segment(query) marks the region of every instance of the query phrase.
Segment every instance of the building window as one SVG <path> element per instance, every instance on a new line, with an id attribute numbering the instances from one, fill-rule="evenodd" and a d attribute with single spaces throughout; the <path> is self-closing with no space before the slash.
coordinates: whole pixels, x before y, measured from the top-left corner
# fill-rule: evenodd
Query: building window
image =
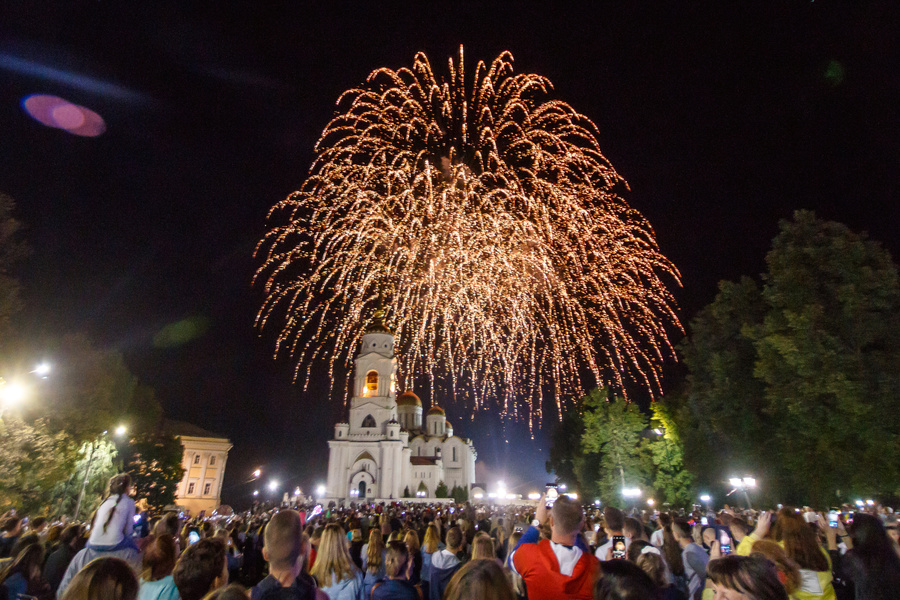
<path id="1" fill-rule="evenodd" d="M 210 495 L 211 488 L 211 484 L 212 483 L 209 482 L 205 483 L 204 488 L 203 495 L 206 496 Z"/>
<path id="2" fill-rule="evenodd" d="M 373 416 L 370 414 L 365 417 L 362 423 L 362 428 L 376 428 L 376 423 Z"/>
<path id="3" fill-rule="evenodd" d="M 216 458 L 213 454 L 209 459 L 209 465 L 211 466 L 215 466 L 216 462 Z"/>
<path id="4" fill-rule="evenodd" d="M 194 457 L 194 463 L 195 465 L 199 465 L 201 460 L 201 456 L 198 454 L 197 453 Z"/>
<path id="5" fill-rule="evenodd" d="M 188 485 L 187 494 L 190 495 L 194 493 L 195 487 L 195 483 L 191 481 Z"/>
<path id="6" fill-rule="evenodd" d="M 456 462 L 455 461 L 457 460 L 457 451 L 455 445 L 452 449 L 452 461 Z"/>
<path id="7" fill-rule="evenodd" d="M 369 371 L 366 377 L 365 396 L 373 396 L 377 395 L 378 385 L 378 373 L 375 371 Z"/>

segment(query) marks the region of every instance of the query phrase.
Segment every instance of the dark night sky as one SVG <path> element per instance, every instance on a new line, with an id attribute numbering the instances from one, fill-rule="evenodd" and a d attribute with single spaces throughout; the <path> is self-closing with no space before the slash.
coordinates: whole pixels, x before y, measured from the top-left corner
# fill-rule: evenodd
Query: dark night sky
<path id="1" fill-rule="evenodd" d="M 499 3 L 430 3 L 346 5 L 295 2 L 263 9 L 260 2 L 189 3 L 35 2 L 9 0 L 0 7 L 0 189 L 15 198 L 34 253 L 20 269 L 28 303 L 20 324 L 34 333 L 85 331 L 101 344 L 123 351 L 132 370 L 155 391 L 168 414 L 225 434 L 234 441 L 224 500 L 240 504 L 250 490 L 234 484 L 258 463 L 283 480 L 309 486 L 325 474 L 325 443 L 344 408 L 328 399 L 328 380 L 316 372 L 308 394 L 291 385 L 290 364 L 272 360 L 272 335 L 258 335 L 251 325 L 262 296 L 250 283 L 256 264 L 251 255 L 271 206 L 301 185 L 311 160 L 313 143 L 329 118 L 338 95 L 379 66 L 409 66 L 416 51 L 425 50 L 438 73 L 463 43 L 469 65 L 508 49 L 516 56 L 516 71 L 541 73 L 555 83 L 555 95 L 597 122 L 602 150 L 632 187 L 626 199 L 654 225 L 662 250 L 682 271 L 684 288 L 676 291 L 684 323 L 713 298 L 717 281 L 760 272 L 779 219 L 802 207 L 868 232 L 897 255 L 900 249 L 898 169 L 900 156 L 900 9 L 896 2 L 754 2 L 738 8 L 734 2 L 605 2 L 580 12 L 550 3 L 543 9 Z M 448 406 L 448 416 L 462 435 L 472 436 L 488 469 L 527 490 L 543 480 L 544 431 L 531 441 L 521 423 L 498 427 L 494 416 L 480 412 L 472 423 L 462 408 Z M 80 138 L 30 120 L 18 103 L 29 93 L 52 93 L 99 112 L 109 129 L 99 138 Z M 158 348 L 153 338 L 163 327 L 189 317 L 208 323 L 202 336 L 176 347 Z"/>

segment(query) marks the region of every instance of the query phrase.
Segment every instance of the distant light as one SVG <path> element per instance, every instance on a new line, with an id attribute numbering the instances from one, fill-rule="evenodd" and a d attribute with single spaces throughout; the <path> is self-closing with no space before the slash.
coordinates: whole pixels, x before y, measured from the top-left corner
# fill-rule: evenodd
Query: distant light
<path id="1" fill-rule="evenodd" d="M 512 493 L 508 493 L 507 495 L 506 493 L 506 499 L 510 500 L 514 500 L 517 498 L 516 494 Z"/>
<path id="2" fill-rule="evenodd" d="M 89 109 L 55 96 L 40 94 L 34 94 L 24 98 L 21 103 L 22 107 L 32 118 L 46 126 L 61 129 L 78 136 L 89 137 L 97 137 L 106 131 L 105 123 L 100 115 Z"/>
<path id="3" fill-rule="evenodd" d="M 273 492 L 277 490 L 279 486 L 279 482 L 277 480 L 273 480 L 269 483 L 269 487 L 270 491 L 274 491 Z"/>
<path id="4" fill-rule="evenodd" d="M 700 496 L 700 500 L 705 503 L 709 503 L 711 500 L 711 496 L 708 494 L 704 494 Z"/>
<path id="5" fill-rule="evenodd" d="M 259 495 L 259 490 L 254 490 L 253 492 L 253 496 L 255 496 L 255 497 Z"/>
<path id="6" fill-rule="evenodd" d="M 326 488 L 325 486 L 321 484 L 317 486 L 316 491 L 318 497 L 322 497 L 324 496 L 326 492 Z"/>
<path id="7" fill-rule="evenodd" d="M 570 499 L 574 500 L 578 500 L 578 494 L 575 492 L 571 492 L 566 494 Z"/>
<path id="8" fill-rule="evenodd" d="M 600 506 L 601 505 L 601 501 L 599 499 L 595 499 L 594 503 L 596 506 Z"/>
<path id="9" fill-rule="evenodd" d="M 120 425 L 115 428 L 114 433 L 115 435 L 120 437 L 125 435 L 126 431 L 127 433 L 127 429 L 124 425 Z"/>
<path id="10" fill-rule="evenodd" d="M 488 498 L 493 499 L 495 499 L 497 496 L 497 494 L 492 492 L 490 493 L 488 493 Z"/>
<path id="11" fill-rule="evenodd" d="M 736 488 L 737 488 L 741 487 L 743 482 L 740 478 L 730 478 L 729 481 L 730 485 Z"/>
<path id="12" fill-rule="evenodd" d="M 559 484 L 559 486 L 558 486 L 560 490 L 565 491 L 567 488 L 566 484 Z"/>
<path id="13" fill-rule="evenodd" d="M 648 499 L 647 500 L 647 504 L 652 507 L 655 503 L 655 500 L 651 498 L 650 498 Z"/>
<path id="14" fill-rule="evenodd" d="M 299 486 L 295 488 L 294 492 L 294 496 L 300 496 L 301 494 L 301 490 Z"/>
<path id="15" fill-rule="evenodd" d="M 528 499 L 534 501 L 534 500 L 538 500 L 541 498 L 541 494 L 537 492 L 532 492 L 528 494 Z"/>
<path id="16" fill-rule="evenodd" d="M 865 501 L 868 506 L 874 506 L 875 502 L 873 500 L 869 499 L 868 499 Z"/>
<path id="17" fill-rule="evenodd" d="M 42 363 L 37 365 L 33 372 L 35 374 L 41 377 L 46 377 L 51 371 L 51 365 L 48 363 Z"/>
<path id="18" fill-rule="evenodd" d="M 663 433 L 663 431 L 659 428 L 654 428 L 653 430 L 656 435 L 662 435 Z"/>
<path id="19" fill-rule="evenodd" d="M 633 498 L 640 497 L 642 493 L 639 488 L 623 488 L 622 493 L 623 497 L 628 498 Z"/>
<path id="20" fill-rule="evenodd" d="M 6 408 L 18 405 L 27 395 L 27 388 L 18 383 L 12 382 L 0 384 L 0 400 L 5 408 Z"/>
<path id="21" fill-rule="evenodd" d="M 259 478 L 261 475 L 261 470 L 262 469 L 258 468 L 253 471 L 252 476 L 255 478 Z"/>
<path id="22" fill-rule="evenodd" d="M 860 507 L 864 506 L 864 502 L 861 500 L 856 500 L 855 504 L 859 507 Z"/>
<path id="23" fill-rule="evenodd" d="M 745 487 L 752 488 L 756 487 L 756 482 L 755 478 L 747 476 L 749 477 L 743 477 L 743 483 Z"/>
<path id="24" fill-rule="evenodd" d="M 473 495 L 474 499 L 478 500 L 483 499 L 484 495 L 481 493 L 476 493 Z"/>

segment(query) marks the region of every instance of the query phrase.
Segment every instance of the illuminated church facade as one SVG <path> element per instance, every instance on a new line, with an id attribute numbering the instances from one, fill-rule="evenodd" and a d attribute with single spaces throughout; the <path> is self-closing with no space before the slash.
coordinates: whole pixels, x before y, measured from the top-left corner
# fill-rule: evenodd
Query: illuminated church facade
<path id="1" fill-rule="evenodd" d="M 423 417 L 422 401 L 410 390 L 397 395 L 397 365 L 394 333 L 384 325 L 380 310 L 363 335 L 355 364 L 348 421 L 336 424 L 333 440 L 329 441 L 329 456 L 326 499 L 341 502 L 401 499 L 406 493 L 415 498 L 434 498 L 436 490 L 442 481 L 450 491 L 456 485 L 470 491 L 475 480 L 475 460 L 477 456 L 472 440 L 456 437 L 443 409 L 436 405 L 432 406 Z"/>

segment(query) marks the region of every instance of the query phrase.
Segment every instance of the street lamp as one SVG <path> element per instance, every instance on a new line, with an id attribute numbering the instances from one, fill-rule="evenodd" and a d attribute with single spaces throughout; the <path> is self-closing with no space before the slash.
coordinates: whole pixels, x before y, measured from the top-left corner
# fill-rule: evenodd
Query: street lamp
<path id="1" fill-rule="evenodd" d="M 622 488 L 622 494 L 624 498 L 636 498 L 640 497 L 642 493 L 639 488 Z"/>
<path id="2" fill-rule="evenodd" d="M 261 475 L 261 468 L 256 468 L 252 473 L 252 478 L 254 479 L 258 479 Z"/>
<path id="3" fill-rule="evenodd" d="M 649 498 L 648 500 L 647 498 L 647 505 L 651 507 L 652 507 L 655 505 L 655 501 L 653 498 Z"/>
<path id="4" fill-rule="evenodd" d="M 326 492 L 326 486 L 321 484 L 317 486 L 316 491 L 316 496 L 320 498 L 324 496 Z"/>
<path id="5" fill-rule="evenodd" d="M 114 431 L 114 435 L 118 436 L 116 437 L 121 437 L 125 435 L 127 431 L 127 429 L 125 425 L 118 425 Z"/>
<path id="6" fill-rule="evenodd" d="M 280 483 L 276 480 L 271 480 L 268 487 L 271 492 L 275 492 L 278 488 Z"/>
<path id="7" fill-rule="evenodd" d="M 51 370 L 51 365 L 45 362 L 44 363 L 38 364 L 32 372 L 34 374 L 42 378 L 46 378 L 49 374 Z"/>
<path id="8" fill-rule="evenodd" d="M 756 487 L 756 479 L 750 476 L 746 476 L 742 478 L 733 477 L 729 479 L 729 483 L 735 488 L 729 494 L 735 491 L 741 491 L 743 494 L 747 503 L 748 509 L 752 509 L 751 502 L 747 490 L 752 489 Z"/>

